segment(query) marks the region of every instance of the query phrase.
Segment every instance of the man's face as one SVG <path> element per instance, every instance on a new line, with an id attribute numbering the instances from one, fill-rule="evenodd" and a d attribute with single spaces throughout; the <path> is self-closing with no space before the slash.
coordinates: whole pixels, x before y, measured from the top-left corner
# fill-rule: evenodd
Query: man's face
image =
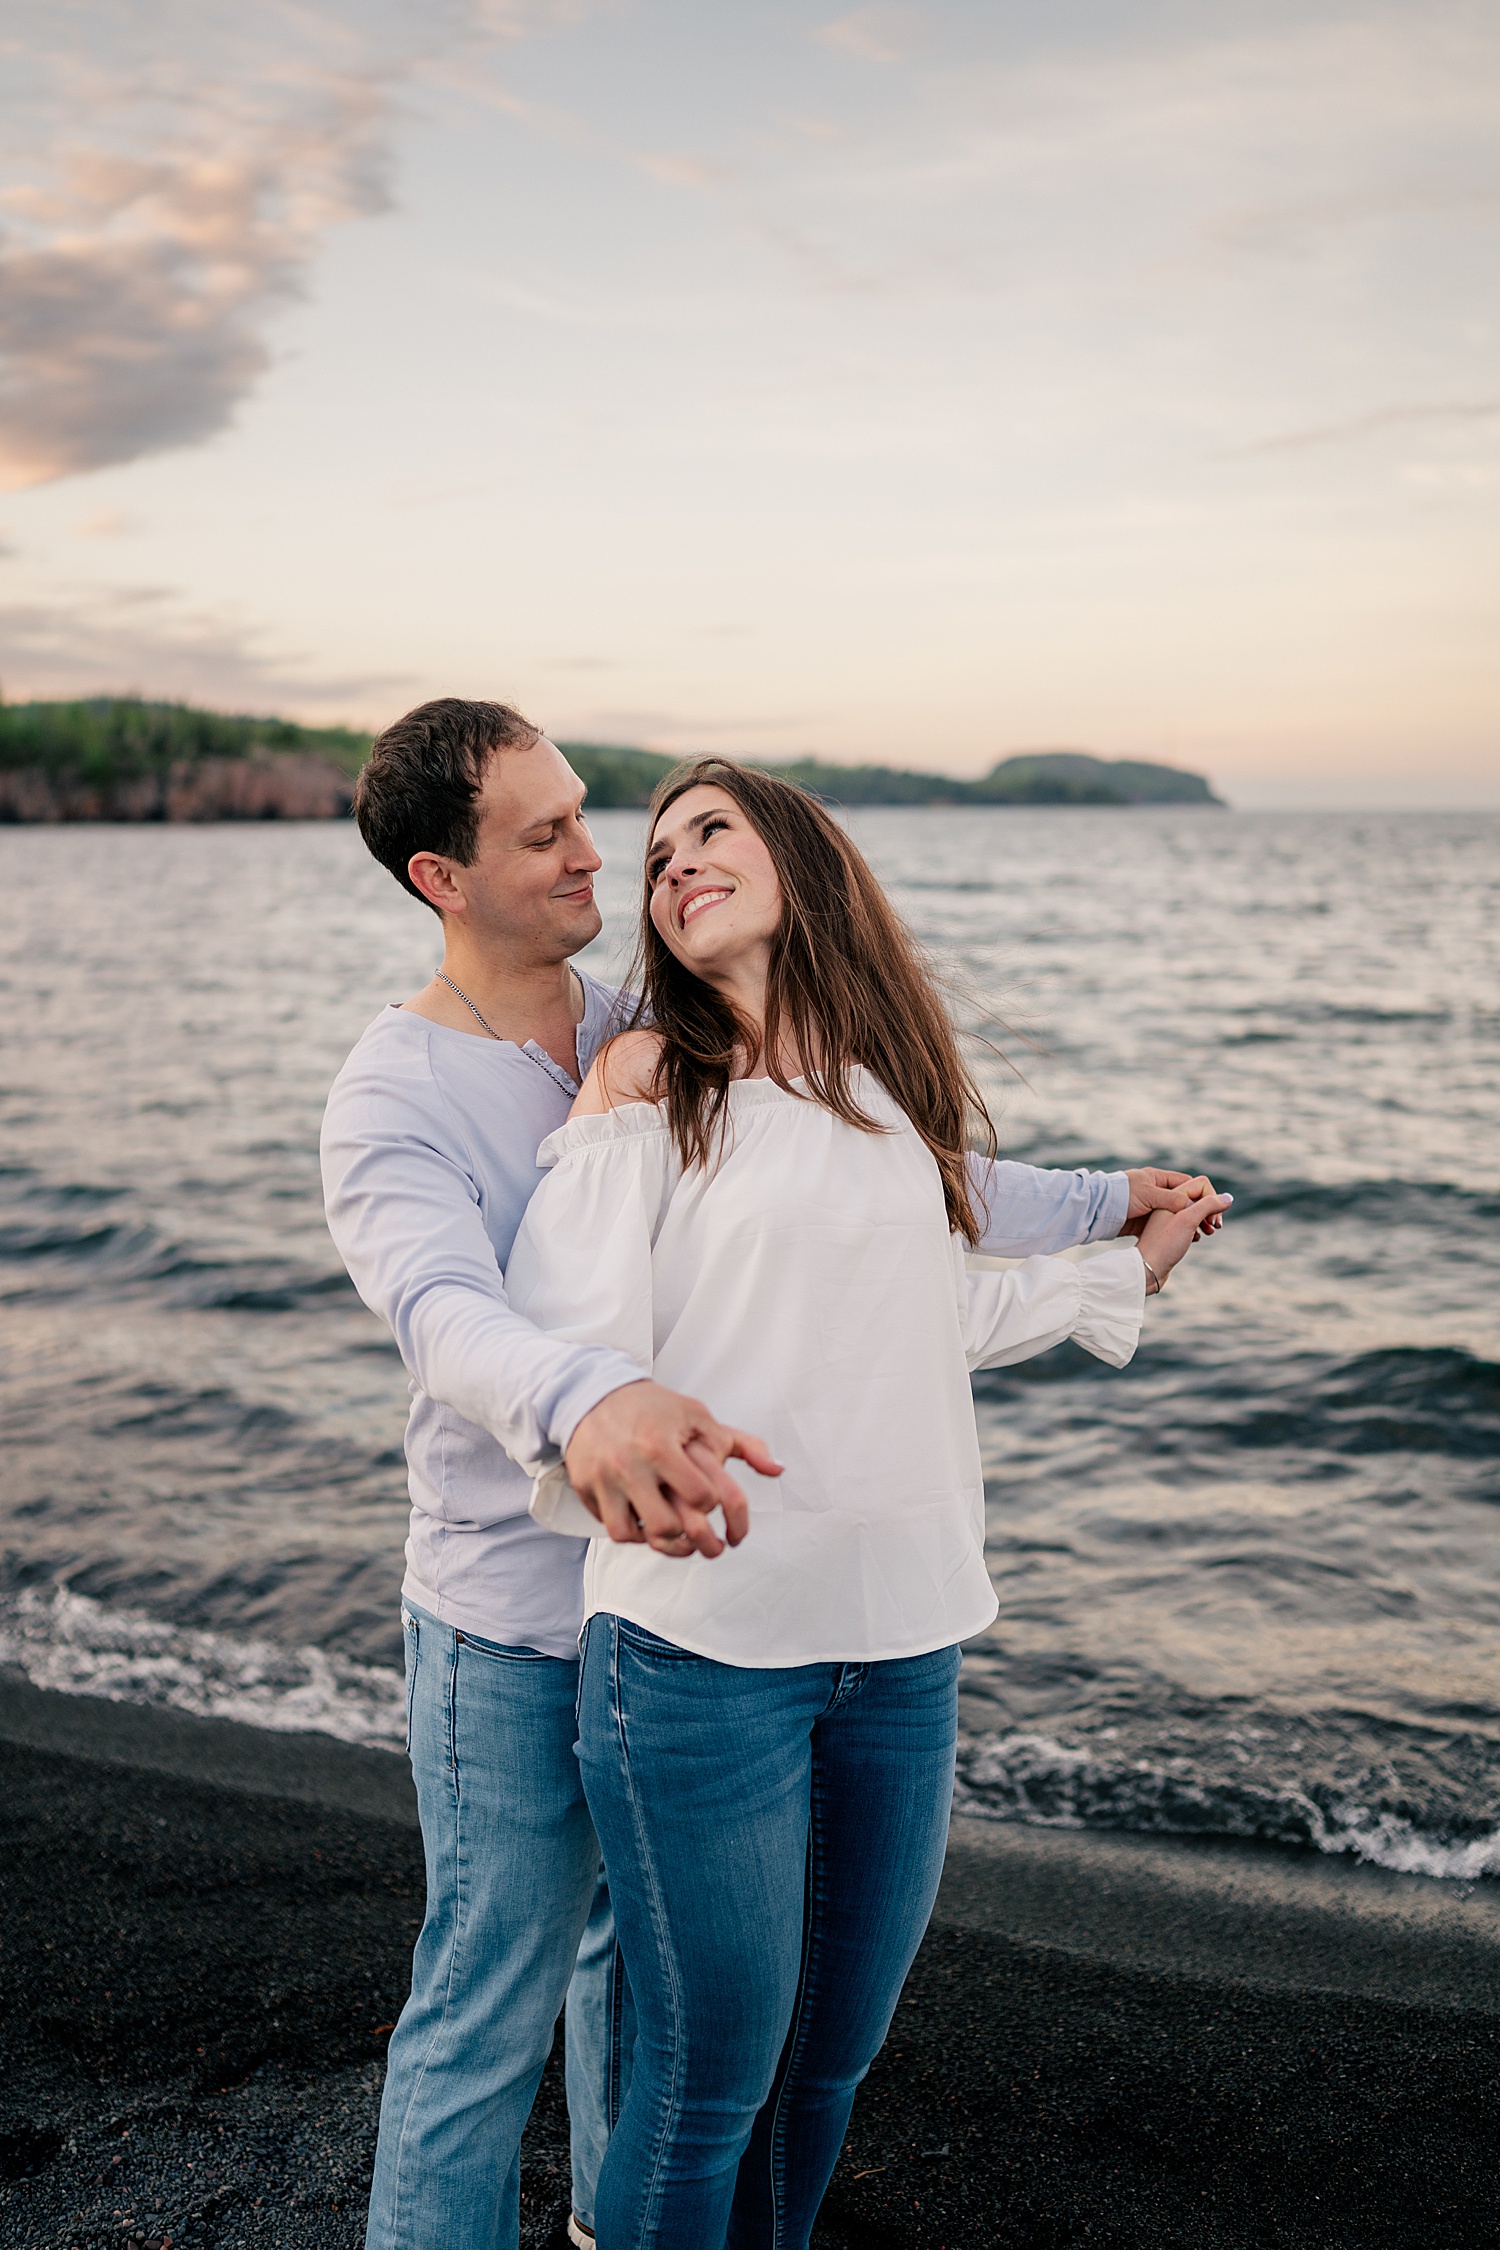
<path id="1" fill-rule="evenodd" d="M 490 756 L 478 802 L 478 848 L 471 864 L 443 863 L 462 902 L 462 920 L 473 936 L 521 950 L 539 962 L 563 961 L 586 946 L 599 932 L 603 922 L 594 901 L 593 877 L 602 863 L 581 813 L 585 788 L 555 745 L 542 737 L 526 748 L 504 748 Z"/>

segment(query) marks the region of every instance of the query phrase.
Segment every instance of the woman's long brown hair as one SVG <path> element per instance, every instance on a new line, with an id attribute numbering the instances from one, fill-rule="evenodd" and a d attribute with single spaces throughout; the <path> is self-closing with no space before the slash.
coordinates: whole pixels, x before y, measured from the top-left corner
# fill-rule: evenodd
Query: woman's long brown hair
<path id="1" fill-rule="evenodd" d="M 859 1106 L 849 1085 L 852 1070 L 867 1068 L 910 1120 L 938 1163 L 950 1228 L 977 1242 L 984 1224 L 965 1157 L 970 1146 L 995 1154 L 997 1137 L 983 1098 L 961 1054 L 952 1021 L 919 951 L 860 852 L 817 799 L 767 772 L 710 757 L 680 768 L 662 781 L 650 802 L 648 840 L 668 806 L 692 788 L 716 787 L 735 803 L 765 844 L 780 881 L 784 911 L 771 945 L 763 1047 L 771 1080 L 791 1092 L 780 1058 L 784 1050 L 798 1058 L 808 1097 L 857 1130 L 885 1129 Z M 722 997 L 676 959 L 652 923 L 647 884 L 634 977 L 639 1003 L 633 1021 L 648 1024 L 663 1036 L 650 1096 L 665 1107 L 672 1136 L 686 1165 L 707 1165 L 725 1125 L 729 1083 L 737 1071 L 757 1066 L 762 1039 Z"/>

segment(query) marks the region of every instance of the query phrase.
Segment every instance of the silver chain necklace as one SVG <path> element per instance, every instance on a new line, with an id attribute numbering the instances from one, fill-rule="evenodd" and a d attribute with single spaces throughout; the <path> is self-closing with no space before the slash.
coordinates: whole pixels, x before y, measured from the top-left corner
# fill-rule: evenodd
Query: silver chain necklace
<path id="1" fill-rule="evenodd" d="M 447 986 L 471 1012 L 486 1034 L 499 1043 L 505 1043 L 501 1035 L 494 1030 L 473 1002 L 446 973 L 440 969 L 435 972 L 435 976 Z M 577 972 L 570 971 L 576 980 Z"/>
<path id="2" fill-rule="evenodd" d="M 493 1029 L 474 1003 L 456 984 L 447 974 L 440 969 L 435 972 L 436 977 L 446 985 L 471 1012 L 486 1034 L 498 1042 L 503 1043 L 502 1036 Z"/>

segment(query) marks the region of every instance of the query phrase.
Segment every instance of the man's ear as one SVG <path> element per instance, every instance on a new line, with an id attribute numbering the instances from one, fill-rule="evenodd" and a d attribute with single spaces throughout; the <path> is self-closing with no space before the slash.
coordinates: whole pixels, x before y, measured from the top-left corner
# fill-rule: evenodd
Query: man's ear
<path id="1" fill-rule="evenodd" d="M 466 905 L 463 893 L 453 875 L 451 862 L 434 853 L 420 851 L 409 860 L 407 870 L 409 878 L 424 900 L 445 915 L 463 913 Z"/>

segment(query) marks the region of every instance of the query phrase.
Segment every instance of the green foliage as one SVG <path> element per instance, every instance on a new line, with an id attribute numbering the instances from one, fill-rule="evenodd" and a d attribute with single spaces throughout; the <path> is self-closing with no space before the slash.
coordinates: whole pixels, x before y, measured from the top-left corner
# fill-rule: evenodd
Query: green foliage
<path id="1" fill-rule="evenodd" d="M 630 747 L 564 742 L 558 745 L 587 789 L 591 809 L 644 808 L 661 778 L 683 761 L 677 758 Z"/>
<path id="2" fill-rule="evenodd" d="M 234 716 L 184 705 L 119 696 L 78 701 L 0 704 L 0 769 L 28 769 L 101 788 L 210 759 L 234 759 L 273 751 L 322 756 L 352 776 L 369 753 L 370 736 L 346 727 L 313 728 L 279 718 Z M 980 780 L 873 765 L 843 766 L 809 758 L 776 764 L 769 769 L 829 802 L 845 805 L 1219 803 L 1203 777 L 1175 768 L 1131 761 L 1105 761 L 1081 752 L 1024 753 L 1002 761 Z M 644 807 L 660 779 L 682 761 L 630 746 L 572 742 L 560 745 L 589 790 L 595 808 Z"/>
<path id="3" fill-rule="evenodd" d="M 1002 761 L 971 787 L 972 801 L 1023 804 L 1133 804 L 1163 802 L 1220 804 L 1204 777 L 1169 766 L 1124 760 L 1106 761 L 1081 752 L 1053 751 L 1017 755 Z"/>
<path id="4" fill-rule="evenodd" d="M 1081 752 L 1037 752 L 1006 758 L 979 780 L 967 781 L 942 774 L 872 765 L 845 766 L 812 759 L 784 762 L 754 761 L 826 801 L 843 805 L 1075 804 L 1114 805 L 1162 802 L 1218 804 L 1205 778 L 1176 768 L 1130 761 L 1105 761 Z M 588 789 L 592 807 L 645 807 L 658 781 L 682 760 L 637 749 L 578 743 L 561 743 L 562 749 Z"/>
<path id="5" fill-rule="evenodd" d="M 239 758 L 268 750 L 324 756 L 348 773 L 356 772 L 368 753 L 370 737 L 344 727 L 310 728 L 283 719 L 232 716 L 182 705 L 131 698 L 96 698 L 82 701 L 0 704 L 0 768 L 36 770 L 58 778 L 76 778 L 101 787 L 213 758 Z"/>
<path id="6" fill-rule="evenodd" d="M 771 770 L 826 801 L 849 806 L 872 805 L 928 805 L 970 802 L 973 785 L 942 774 L 871 765 L 841 766 L 811 758 L 776 764 Z"/>

